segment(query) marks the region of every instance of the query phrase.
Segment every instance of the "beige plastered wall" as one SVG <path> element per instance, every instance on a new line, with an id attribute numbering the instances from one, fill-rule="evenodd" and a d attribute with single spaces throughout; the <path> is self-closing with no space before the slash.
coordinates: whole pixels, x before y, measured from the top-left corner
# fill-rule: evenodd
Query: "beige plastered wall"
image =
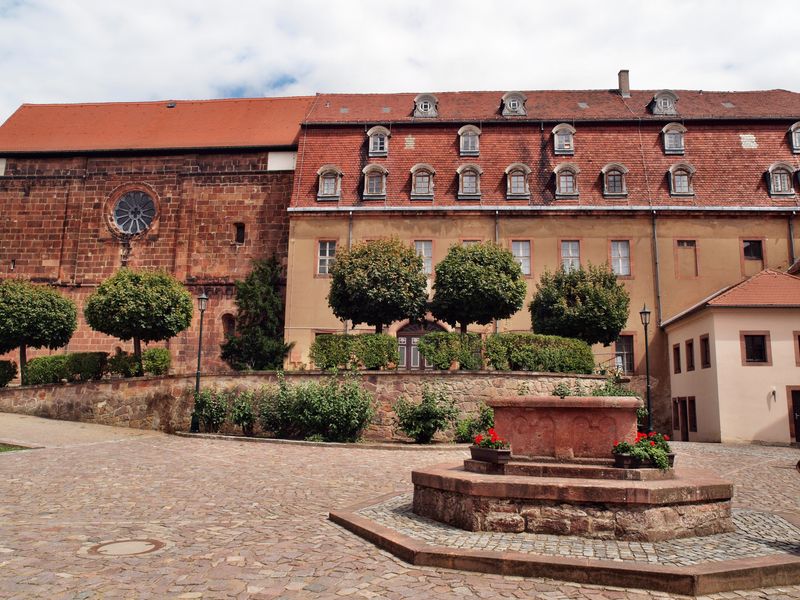
<path id="1" fill-rule="evenodd" d="M 531 326 L 527 305 L 535 290 L 538 278 L 545 268 L 552 270 L 560 267 L 560 240 L 580 240 L 582 264 L 607 262 L 609 258 L 611 240 L 630 239 L 632 276 L 622 279 L 631 296 L 631 313 L 623 333 L 634 336 L 635 375 L 645 375 L 644 332 L 638 313 L 644 303 L 653 311 L 649 332 L 651 372 L 655 407 L 660 407 L 657 424 L 666 425 L 669 420 L 669 359 L 666 336 L 659 328 L 655 288 L 652 218 L 648 215 L 550 215 L 478 214 L 432 214 L 421 212 L 413 214 L 385 213 L 370 214 L 354 213 L 351 222 L 348 214 L 292 214 L 290 219 L 285 340 L 295 343 L 286 365 L 290 369 L 309 367 L 308 350 L 317 332 L 345 331 L 345 324 L 335 318 L 327 304 L 329 278 L 316 275 L 317 245 L 320 239 L 335 239 L 339 247 L 346 247 L 351 234 L 353 242 L 394 236 L 411 243 L 415 240 L 433 240 L 433 266 L 443 259 L 449 247 L 466 239 L 495 240 L 509 248 L 512 240 L 531 240 L 533 276 L 527 279 L 528 289 L 524 308 L 511 318 L 497 322 L 498 331 L 529 331 Z M 657 222 L 662 314 L 666 320 L 722 287 L 740 281 L 744 275 L 741 253 L 741 238 L 764 239 L 766 267 L 785 268 L 789 261 L 786 217 L 749 216 L 714 217 L 701 214 L 685 214 L 673 216 L 659 216 Z M 676 239 L 696 239 L 699 276 L 687 279 L 676 275 L 674 252 Z M 608 347 L 596 346 L 594 350 L 598 364 L 614 365 L 614 344 Z M 495 325 L 469 327 L 471 331 L 492 332 Z M 395 324 L 386 331 L 393 333 L 402 324 Z M 371 331 L 362 324 L 355 331 Z"/>
<path id="2" fill-rule="evenodd" d="M 791 442 L 789 421 L 790 415 L 787 398 L 787 386 L 800 387 L 800 369 L 796 361 L 794 332 L 800 328 L 800 309 L 769 309 L 765 308 L 731 309 L 718 308 L 710 311 L 713 317 L 715 334 L 716 356 L 719 373 L 718 382 L 720 414 L 721 438 L 722 442 L 755 441 L 786 444 Z M 771 365 L 743 365 L 743 353 L 740 338 L 741 331 L 768 331 L 770 336 Z"/>
<path id="3" fill-rule="evenodd" d="M 687 317 L 667 327 L 668 341 L 671 357 L 673 345 L 679 344 L 681 351 L 681 372 L 676 374 L 670 360 L 670 391 L 672 398 L 685 397 L 695 397 L 697 432 L 688 431 L 689 441 L 717 442 L 721 440 L 719 399 L 718 394 L 718 359 L 715 352 L 715 341 L 714 322 L 710 311 L 703 311 Z M 710 367 L 702 368 L 700 336 L 708 335 L 710 348 Z M 687 371 L 686 343 L 689 339 L 694 341 L 695 370 Z M 673 430 L 672 437 L 680 440 L 680 430 Z"/>

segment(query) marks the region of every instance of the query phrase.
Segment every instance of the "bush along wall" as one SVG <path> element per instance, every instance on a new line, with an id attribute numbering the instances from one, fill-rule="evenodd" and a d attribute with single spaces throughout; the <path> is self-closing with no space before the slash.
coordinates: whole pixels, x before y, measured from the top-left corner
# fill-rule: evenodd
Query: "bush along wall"
<path id="1" fill-rule="evenodd" d="M 458 332 L 433 332 L 420 337 L 418 348 L 421 355 L 437 369 L 449 369 L 454 362 L 458 362 L 461 370 L 479 370 L 482 365 L 482 342 L 479 334 L 471 333 L 462 334 Z"/>
<path id="2" fill-rule="evenodd" d="M 500 333 L 491 335 L 485 341 L 485 351 L 488 364 L 497 370 L 527 371 L 590 374 L 594 367 L 594 358 L 590 346 L 585 342 L 576 339 L 530 333 Z"/>
<path id="3" fill-rule="evenodd" d="M 363 334 L 357 335 L 335 334 L 326 334 L 317 336 L 310 349 L 310 356 L 317 368 L 322 370 L 363 368 L 371 370 L 394 368 L 397 364 L 399 359 L 397 339 L 391 335 L 383 334 Z"/>
<path id="4" fill-rule="evenodd" d="M 2 360 L 0 363 L 0 388 L 5 387 L 17 376 L 17 365 L 14 361 L 6 360 Z"/>

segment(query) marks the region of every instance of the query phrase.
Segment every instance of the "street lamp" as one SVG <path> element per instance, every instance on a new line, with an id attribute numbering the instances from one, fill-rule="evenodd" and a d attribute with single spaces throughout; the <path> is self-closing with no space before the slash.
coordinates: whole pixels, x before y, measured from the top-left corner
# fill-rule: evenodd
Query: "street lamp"
<path id="1" fill-rule="evenodd" d="M 648 326 L 650 321 L 651 312 L 644 303 L 642 310 L 639 312 L 642 323 L 644 327 L 646 363 L 646 392 L 648 419 L 648 426 L 647 431 L 649 432 L 653 431 L 652 413 L 651 392 L 649 353 L 648 330 Z"/>
<path id="2" fill-rule="evenodd" d="M 197 364 L 195 392 L 195 402 L 200 390 L 201 362 L 203 325 L 204 313 L 207 307 L 208 297 L 204 291 L 198 298 L 198 305 L 200 312 L 200 320 L 198 341 Z M 199 432 L 199 419 L 195 410 L 193 410 L 190 428 L 191 432 L 195 433 Z"/>

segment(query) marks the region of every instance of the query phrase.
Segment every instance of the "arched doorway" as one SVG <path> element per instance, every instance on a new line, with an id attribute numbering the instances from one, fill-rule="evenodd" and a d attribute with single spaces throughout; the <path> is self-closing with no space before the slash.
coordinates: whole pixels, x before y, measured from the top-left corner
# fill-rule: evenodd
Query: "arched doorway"
<path id="1" fill-rule="evenodd" d="M 418 346 L 419 338 L 428 333 L 446 330 L 430 320 L 420 322 L 412 322 L 397 331 L 397 336 L 400 359 L 397 369 L 406 370 L 416 370 L 433 369 L 432 365 L 421 357 L 419 353 Z"/>

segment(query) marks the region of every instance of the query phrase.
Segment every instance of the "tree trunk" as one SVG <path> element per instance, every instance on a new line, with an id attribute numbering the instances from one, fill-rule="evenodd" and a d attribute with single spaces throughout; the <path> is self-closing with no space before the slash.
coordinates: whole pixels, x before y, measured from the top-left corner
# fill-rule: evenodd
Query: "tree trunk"
<path id="1" fill-rule="evenodd" d="M 139 376 L 143 375 L 144 371 L 143 370 L 142 359 L 141 342 L 138 337 L 133 337 L 134 349 L 134 354 L 135 360 L 139 370 L 138 375 Z"/>
<path id="2" fill-rule="evenodd" d="M 467 333 L 467 331 L 468 323 L 461 323 L 460 326 L 460 332 L 462 335 Z"/>
<path id="3" fill-rule="evenodd" d="M 376 334 L 381 334 L 383 329 L 383 325 L 384 324 L 380 323 L 376 325 Z"/>
<path id="4" fill-rule="evenodd" d="M 19 368 L 19 372 L 22 384 L 26 384 L 25 370 L 27 362 L 27 348 L 25 344 L 22 344 L 19 349 L 19 355 L 20 361 Z"/>

